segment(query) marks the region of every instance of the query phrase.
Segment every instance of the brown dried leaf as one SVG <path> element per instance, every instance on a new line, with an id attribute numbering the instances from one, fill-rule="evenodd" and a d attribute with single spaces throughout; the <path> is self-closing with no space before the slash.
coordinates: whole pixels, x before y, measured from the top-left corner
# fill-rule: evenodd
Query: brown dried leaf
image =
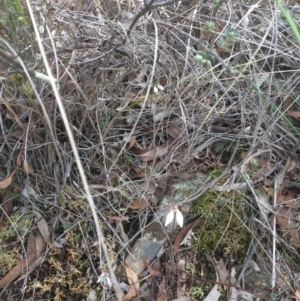
<path id="1" fill-rule="evenodd" d="M 169 173 L 173 176 L 181 179 L 188 180 L 196 177 L 198 174 L 197 172 L 189 173 L 184 173 L 181 171 L 174 170 Z"/>
<path id="2" fill-rule="evenodd" d="M 285 164 L 276 175 L 276 182 L 275 180 L 276 187 L 283 187 L 284 185 L 284 180 L 291 167 L 292 167 L 291 160 L 292 159 L 288 158 Z"/>
<path id="3" fill-rule="evenodd" d="M 300 111 L 291 111 L 284 113 L 288 116 L 291 116 L 295 118 L 300 119 Z"/>
<path id="4" fill-rule="evenodd" d="M 8 193 L 5 191 L 3 191 L 0 196 L 2 197 L 2 211 L 6 212 L 4 213 L 6 214 L 2 216 L 2 220 L 4 220 L 7 216 L 11 215 L 10 214 L 13 210 L 13 202 L 14 198 Z"/>
<path id="5" fill-rule="evenodd" d="M 215 266 L 215 262 L 211 255 L 207 254 L 205 254 L 207 261 L 209 262 L 214 266 Z"/>
<path id="6" fill-rule="evenodd" d="M 161 158 L 162 157 L 166 155 L 173 149 L 175 145 L 175 141 L 169 141 L 157 147 L 152 147 L 154 146 L 148 147 L 150 148 L 140 149 L 136 148 L 135 151 L 139 156 L 142 162 L 147 162 L 152 161 L 155 159 Z"/>
<path id="7" fill-rule="evenodd" d="M 175 240 L 174 247 L 174 253 L 177 254 L 179 250 L 180 245 L 184 238 L 186 236 L 190 229 L 191 229 L 196 226 L 201 225 L 203 225 L 203 220 L 197 220 L 194 222 L 189 224 L 182 228 L 182 229 L 178 234 Z"/>
<path id="8" fill-rule="evenodd" d="M 48 226 L 47 223 L 43 217 L 38 211 L 35 210 L 33 211 L 37 219 L 37 225 L 39 230 L 41 234 L 44 239 L 44 240 L 48 245 L 52 245 L 51 234 Z"/>
<path id="9" fill-rule="evenodd" d="M 263 187 L 259 186 L 256 188 L 254 188 L 254 190 L 257 196 L 257 201 L 261 207 L 262 210 L 267 214 L 273 211 L 273 207 L 269 204 L 269 198 L 268 194 Z"/>
<path id="10" fill-rule="evenodd" d="M 259 159 L 258 164 L 260 168 L 258 170 L 253 173 L 253 177 L 254 175 L 255 179 L 257 179 L 262 178 L 260 177 L 264 176 L 270 172 L 270 170 L 274 169 L 275 165 L 275 163 L 271 162 L 267 162 L 264 160 Z M 255 165 L 254 167 L 253 165 L 253 169 L 256 169 Z"/>
<path id="11" fill-rule="evenodd" d="M 7 274 L 1 279 L 0 280 L 0 288 L 4 288 L 5 286 L 9 284 L 21 274 L 23 270 L 26 266 L 31 264 L 31 263 L 34 259 L 35 255 L 36 254 L 32 253 L 27 256 L 27 259 L 25 259 L 20 262 Z"/>
<path id="12" fill-rule="evenodd" d="M 295 213 L 293 208 L 281 207 L 278 214 L 276 217 L 281 231 L 285 232 L 288 236 L 292 238 L 293 242 L 294 245 L 298 246 L 300 243 L 300 239 L 298 231 L 292 226 L 296 223 L 294 222 L 295 218 Z"/>
<path id="13" fill-rule="evenodd" d="M 140 158 L 142 161 L 143 162 L 153 161 L 155 158 L 159 158 L 157 156 L 156 150 L 152 147 L 147 150 L 148 149 L 139 150 L 140 156 Z M 167 153 L 165 150 L 165 154 Z"/>
<path id="14" fill-rule="evenodd" d="M 132 299 L 132 298 L 136 296 L 139 289 L 139 282 L 138 277 L 134 271 L 127 267 L 122 263 L 125 269 L 129 285 L 130 285 L 130 288 L 126 295 L 123 297 L 123 301 L 128 301 Z"/>
<path id="15" fill-rule="evenodd" d="M 265 186 L 262 185 L 262 186 L 266 193 L 270 196 L 274 196 L 274 188 L 269 188 Z"/>
<path id="16" fill-rule="evenodd" d="M 300 275 L 298 272 L 297 278 L 295 284 L 295 288 L 300 291 Z"/>
<path id="17" fill-rule="evenodd" d="M 186 263 L 185 260 L 181 259 L 177 262 L 178 277 L 177 286 L 177 299 L 183 301 L 188 301 L 189 299 L 185 296 L 186 286 L 186 281 L 187 277 L 185 267 Z"/>
<path id="18" fill-rule="evenodd" d="M 176 268 L 175 263 L 174 261 L 169 261 L 165 263 L 166 274 L 168 275 L 171 274 L 176 274 L 177 272 Z M 169 253 L 171 250 L 171 248 L 169 248 L 168 251 Z"/>
<path id="19" fill-rule="evenodd" d="M 296 201 L 294 193 L 290 191 L 286 192 L 288 193 L 281 192 L 277 197 L 277 206 L 278 204 L 285 205 L 287 207 L 294 207 Z"/>
<path id="20" fill-rule="evenodd" d="M 74 11 L 82 11 L 83 9 L 83 0 L 78 0 L 75 2 L 75 6 Z"/>
<path id="21" fill-rule="evenodd" d="M 44 258 L 42 255 L 45 249 L 46 245 L 45 241 L 44 240 L 39 231 L 38 230 L 36 234 L 35 235 L 32 231 L 29 235 L 27 245 L 27 254 L 33 254 L 34 256 L 33 261 L 32 259 L 32 264 L 30 264 L 27 270 L 25 275 L 22 276 L 17 280 L 20 281 L 26 277 L 31 273 L 39 266 L 40 266 Z"/>
<path id="22" fill-rule="evenodd" d="M 180 284 L 186 283 L 186 278 L 187 280 L 185 266 L 185 261 L 183 259 L 179 259 L 181 260 L 178 260 L 177 264 L 178 276 L 178 282 L 182 283 Z"/>
<path id="23" fill-rule="evenodd" d="M 154 268 L 153 268 L 150 266 L 149 261 L 148 259 L 144 259 L 143 262 L 145 266 L 146 266 L 149 273 L 152 277 L 157 277 L 161 278 L 164 276 L 159 272 L 160 268 L 160 263 L 158 261 L 154 263 Z"/>
<path id="24" fill-rule="evenodd" d="M 298 290 L 297 289 L 295 293 L 297 301 L 300 301 L 300 291 Z"/>
<path id="25" fill-rule="evenodd" d="M 13 177 L 13 172 L 9 177 L 1 181 L 0 182 L 0 189 L 4 189 L 11 185 Z"/>
<path id="26" fill-rule="evenodd" d="M 34 253 L 35 255 L 35 259 L 39 258 L 41 256 L 45 249 L 46 245 L 44 240 L 42 236 L 38 230 L 35 234 L 32 231 L 29 235 L 27 243 L 27 253 L 29 254 Z"/>
<path id="27" fill-rule="evenodd" d="M 28 174 L 34 173 L 33 172 L 33 171 L 29 165 L 26 159 L 24 159 L 23 164 L 24 171 Z"/>
<path id="28" fill-rule="evenodd" d="M 175 140 L 177 139 L 182 135 L 181 130 L 175 127 L 169 127 L 167 130 L 167 134 Z"/>
<path id="29" fill-rule="evenodd" d="M 37 268 L 41 266 L 41 264 L 45 258 L 43 256 L 41 257 L 40 257 L 30 265 L 26 271 L 26 274 L 22 275 L 24 276 L 19 277 L 19 279 L 15 282 L 18 282 L 24 279 L 25 278 Z"/>
<path id="30" fill-rule="evenodd" d="M 22 152 L 21 150 L 18 155 L 16 164 L 17 168 L 15 169 L 18 169 L 21 165 L 23 157 Z"/>
<path id="31" fill-rule="evenodd" d="M 43 253 L 45 249 L 46 245 L 44 240 L 41 234 L 39 233 L 41 232 L 37 232 L 35 237 L 36 251 L 36 255 L 38 259 Z"/>
<path id="32" fill-rule="evenodd" d="M 168 287 L 167 282 L 165 277 L 163 277 L 163 279 L 158 288 L 158 291 L 156 301 L 166 301 L 168 300 L 167 296 L 168 298 L 167 289 Z"/>
<path id="33" fill-rule="evenodd" d="M 30 232 L 27 243 L 27 254 L 31 254 L 31 253 L 36 255 L 36 245 L 35 240 L 35 236 L 33 232 Z M 34 259 L 36 259 L 36 256 L 35 257 Z"/>
<path id="34" fill-rule="evenodd" d="M 108 152 L 113 156 L 117 156 L 118 154 L 118 153 L 115 149 L 111 148 L 108 148 Z"/>
<path id="35" fill-rule="evenodd" d="M 183 170 L 190 169 L 195 168 L 193 167 L 198 167 L 202 162 L 198 164 L 197 161 L 201 161 L 201 160 L 194 158 L 195 159 L 191 160 L 183 165 L 182 168 Z"/>
<path id="36" fill-rule="evenodd" d="M 167 83 L 167 79 L 169 79 L 164 75 L 162 76 L 161 76 L 159 80 L 159 84 L 164 87 Z"/>
<path id="37" fill-rule="evenodd" d="M 111 222 L 115 221 L 118 222 L 125 221 L 129 219 L 129 217 L 127 216 L 112 216 L 108 217 L 108 220 Z"/>
<path id="38" fill-rule="evenodd" d="M 224 262 L 222 257 L 218 263 L 215 268 L 216 268 L 217 274 L 218 272 L 219 278 L 221 283 L 229 284 L 230 283 L 229 278 L 229 274 L 227 270 Z"/>
<path id="39" fill-rule="evenodd" d="M 143 178 L 144 178 L 147 173 L 147 164 L 146 164 L 142 166 L 133 166 L 133 169 L 137 176 Z"/>
<path id="40" fill-rule="evenodd" d="M 13 116 L 16 122 L 19 126 L 21 129 L 26 130 L 26 128 L 21 122 L 18 117 L 18 116 L 11 107 L 8 102 L 6 102 L 4 98 L 1 97 L 1 101 L 3 102 L 7 109 Z"/>
<path id="41" fill-rule="evenodd" d="M 143 209 L 147 207 L 148 206 L 148 202 L 146 200 L 142 199 L 134 199 L 132 202 L 124 204 L 129 208 L 135 210 Z"/>
<path id="42" fill-rule="evenodd" d="M 136 143 L 136 136 L 131 136 L 130 141 L 128 148 L 131 149 Z"/>

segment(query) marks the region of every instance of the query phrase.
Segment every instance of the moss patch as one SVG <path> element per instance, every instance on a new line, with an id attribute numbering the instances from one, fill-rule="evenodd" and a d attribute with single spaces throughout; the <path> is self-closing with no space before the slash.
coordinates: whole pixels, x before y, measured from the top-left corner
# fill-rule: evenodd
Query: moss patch
<path id="1" fill-rule="evenodd" d="M 193 203 L 191 213 L 198 215 L 204 220 L 204 225 L 200 226 L 194 230 L 194 248 L 191 250 L 197 254 L 193 263 L 191 263 L 194 273 L 196 281 L 191 284 L 191 288 L 188 293 L 192 301 L 199 300 L 201 294 L 205 296 L 210 292 L 216 279 L 215 267 L 207 260 L 206 255 L 208 254 L 218 261 L 223 257 L 227 269 L 230 273 L 230 265 L 236 266 L 243 263 L 251 240 L 251 236 L 243 220 L 248 209 L 244 201 L 243 195 L 241 191 L 221 192 L 217 192 L 209 190 Z M 229 300 L 225 290 L 221 292 L 220 300 Z M 222 185 L 220 182 L 218 185 Z"/>
<path id="2" fill-rule="evenodd" d="M 32 223 L 33 218 L 32 215 L 26 214 L 22 214 L 19 210 L 10 215 L 8 219 L 7 218 L 1 228 L 0 237 L 0 267 L 1 271 L 0 276 L 3 276 L 11 270 L 20 260 L 20 247 L 18 246 L 20 242 L 27 234 Z"/>
<path id="3" fill-rule="evenodd" d="M 193 203 L 192 213 L 198 215 L 205 220 L 204 225 L 199 227 L 195 230 L 196 244 L 195 243 L 199 255 L 212 254 L 218 258 L 222 258 L 229 259 L 240 262 L 244 260 L 251 238 L 251 236 L 246 227 L 243 221 L 246 209 L 241 192 L 235 191 L 219 193 L 212 191 L 208 191 Z"/>

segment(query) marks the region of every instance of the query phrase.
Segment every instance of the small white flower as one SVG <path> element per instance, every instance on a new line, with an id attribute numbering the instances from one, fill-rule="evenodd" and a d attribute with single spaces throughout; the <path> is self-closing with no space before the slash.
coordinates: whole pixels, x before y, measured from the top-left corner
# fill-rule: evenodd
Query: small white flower
<path id="1" fill-rule="evenodd" d="M 112 282 L 108 273 L 102 273 L 98 278 L 97 283 L 101 283 L 102 285 L 107 286 L 111 288 L 112 286 Z"/>
<path id="2" fill-rule="evenodd" d="M 184 218 L 182 214 L 179 210 L 177 206 L 173 206 L 172 210 L 169 212 L 166 218 L 165 226 L 169 225 L 175 218 L 177 223 L 180 227 L 183 227 L 183 222 Z"/>

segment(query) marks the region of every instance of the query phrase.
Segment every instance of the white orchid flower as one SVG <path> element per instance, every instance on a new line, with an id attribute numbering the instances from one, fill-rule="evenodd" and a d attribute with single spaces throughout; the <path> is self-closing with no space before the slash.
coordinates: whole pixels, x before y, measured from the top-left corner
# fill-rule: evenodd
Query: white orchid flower
<path id="1" fill-rule="evenodd" d="M 177 206 L 173 206 L 173 207 L 169 213 L 168 214 L 166 218 L 165 227 L 175 220 L 176 220 L 177 224 L 181 227 L 183 227 L 183 224 L 184 218 L 182 214 L 178 208 Z"/>

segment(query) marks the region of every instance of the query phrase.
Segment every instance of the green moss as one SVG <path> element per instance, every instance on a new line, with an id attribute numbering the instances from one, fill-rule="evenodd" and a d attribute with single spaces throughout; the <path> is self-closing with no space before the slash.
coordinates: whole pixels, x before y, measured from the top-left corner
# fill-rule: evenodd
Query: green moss
<path id="1" fill-rule="evenodd" d="M 224 170 L 224 168 L 218 167 L 217 167 L 215 169 L 210 172 L 210 175 L 213 180 L 220 176 L 222 174 Z"/>
<path id="2" fill-rule="evenodd" d="M 188 296 L 193 300 L 198 300 L 203 297 L 204 293 L 202 289 L 203 288 L 197 287 L 194 287 L 190 288 L 187 292 Z"/>
<path id="3" fill-rule="evenodd" d="M 251 236 L 243 222 L 243 217 L 245 214 L 245 205 L 242 196 L 240 192 L 234 191 L 223 193 L 211 191 L 208 191 L 193 203 L 192 213 L 198 215 L 205 220 L 204 225 L 199 227 L 195 230 L 196 246 L 198 253 L 204 256 L 206 254 L 212 254 L 217 257 L 234 259 L 236 261 L 240 261 L 244 260 L 251 238 Z M 216 172 L 216 174 L 220 174 L 220 172 Z"/>
<path id="4" fill-rule="evenodd" d="M 251 239 L 251 235 L 248 231 L 246 226 L 243 221 L 248 209 L 244 201 L 243 191 L 217 192 L 209 190 L 193 203 L 191 213 L 198 215 L 204 220 L 204 224 L 194 229 L 194 248 L 192 251 L 198 254 L 197 259 L 192 268 L 194 274 L 204 280 L 200 286 L 202 290 L 197 290 L 199 283 L 192 284 L 192 289 L 188 292 L 191 300 L 199 300 L 201 292 L 205 296 L 211 291 L 212 285 L 216 280 L 215 271 L 213 265 L 206 259 L 206 254 L 212 255 L 217 261 L 222 257 L 226 264 L 230 263 L 235 265 L 242 264 L 246 256 Z M 223 170 L 220 168 L 213 170 L 211 176 L 214 180 L 221 175 Z M 224 290 L 221 294 L 220 301 L 229 299 Z M 219 181 L 218 185 L 222 185 L 226 180 L 225 176 Z"/>
<path id="5" fill-rule="evenodd" d="M 2 276 L 11 270 L 15 264 L 19 262 L 20 258 L 20 251 L 18 247 L 16 247 L 18 240 L 23 240 L 29 229 L 32 223 L 33 219 L 31 215 L 27 214 L 23 214 L 18 211 L 11 214 L 5 221 L 1 228 L 0 235 L 0 268 Z"/>
<path id="6" fill-rule="evenodd" d="M 9 239 L 14 239 L 18 240 L 21 237 L 27 232 L 29 227 L 32 222 L 32 218 L 33 219 L 31 215 L 25 215 L 18 211 L 10 215 L 9 219 L 6 220 L 3 227 L 2 228 L 0 234 L 0 243 L 7 243 Z"/>

